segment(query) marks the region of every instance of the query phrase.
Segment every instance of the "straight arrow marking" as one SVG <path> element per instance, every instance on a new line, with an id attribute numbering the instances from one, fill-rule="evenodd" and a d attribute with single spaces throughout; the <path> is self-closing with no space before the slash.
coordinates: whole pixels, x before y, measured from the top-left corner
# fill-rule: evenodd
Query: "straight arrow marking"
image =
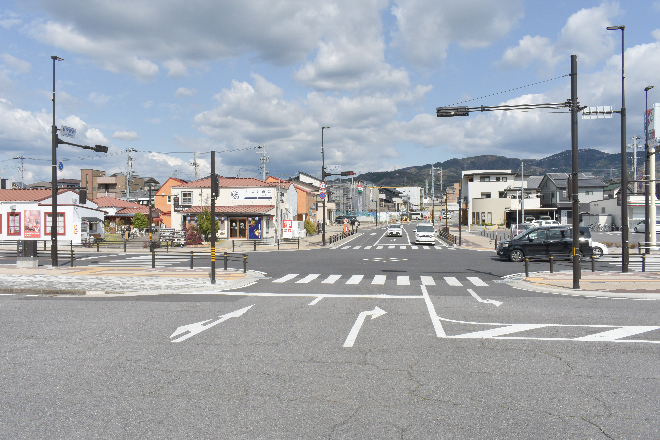
<path id="1" fill-rule="evenodd" d="M 214 326 L 231 318 L 239 317 L 249 310 L 249 309 L 255 305 L 252 305 L 233 312 L 220 316 L 218 320 L 205 324 L 212 320 L 207 320 L 178 327 L 170 337 L 171 338 L 178 336 L 184 333 L 190 332 L 170 342 L 181 342 Z"/>
<path id="2" fill-rule="evenodd" d="M 472 289 L 467 289 L 470 294 L 481 303 L 489 303 L 494 305 L 498 307 L 503 303 L 498 301 L 488 299 L 484 300 L 479 297 Z"/>
<path id="3" fill-rule="evenodd" d="M 376 306 L 375 309 L 371 311 L 364 311 L 360 313 L 347 338 L 343 346 L 344 347 L 352 347 L 363 324 L 367 316 L 370 315 L 372 320 L 387 313 L 383 310 Z"/>

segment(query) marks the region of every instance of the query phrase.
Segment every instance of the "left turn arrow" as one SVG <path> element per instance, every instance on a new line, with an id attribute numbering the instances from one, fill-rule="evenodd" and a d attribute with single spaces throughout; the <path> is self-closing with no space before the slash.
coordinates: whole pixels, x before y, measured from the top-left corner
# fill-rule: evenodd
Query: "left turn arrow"
<path id="1" fill-rule="evenodd" d="M 231 318 L 235 318 L 239 317 L 249 310 L 249 309 L 255 305 L 252 305 L 221 316 L 217 320 L 213 321 L 211 319 L 178 327 L 174 333 L 169 338 L 173 338 L 186 333 L 185 335 L 171 341 L 172 342 L 181 342 L 214 326 Z"/>

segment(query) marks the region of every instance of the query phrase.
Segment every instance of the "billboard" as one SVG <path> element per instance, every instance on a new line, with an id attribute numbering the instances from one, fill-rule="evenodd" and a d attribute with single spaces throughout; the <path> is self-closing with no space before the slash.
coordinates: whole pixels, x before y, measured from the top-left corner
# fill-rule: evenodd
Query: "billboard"
<path id="1" fill-rule="evenodd" d="M 24 238 L 37 238 L 41 237 L 41 210 L 25 210 L 24 213 L 25 217 L 24 224 Z"/>
<path id="2" fill-rule="evenodd" d="M 660 137 L 660 126 L 658 126 L 657 117 L 660 112 L 660 104 L 656 103 L 646 110 L 645 124 L 648 131 L 648 139 L 651 140 Z"/>

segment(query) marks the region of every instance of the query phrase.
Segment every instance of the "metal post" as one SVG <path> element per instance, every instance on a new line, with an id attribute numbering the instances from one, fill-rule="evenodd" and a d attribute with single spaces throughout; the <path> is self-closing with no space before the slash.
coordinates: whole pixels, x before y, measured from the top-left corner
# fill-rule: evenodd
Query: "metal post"
<path id="1" fill-rule="evenodd" d="M 156 265 L 155 267 L 155 249 L 152 248 L 152 269 L 155 269 Z"/>
<path id="2" fill-rule="evenodd" d="M 51 56 L 53 64 L 53 89 L 52 98 L 53 108 L 52 139 L 52 178 L 51 187 L 52 191 L 51 216 L 51 256 L 52 266 L 54 267 L 58 266 L 57 243 L 57 160 L 57 152 L 58 140 L 55 114 L 55 62 L 62 59 L 56 56 Z"/>
<path id="3" fill-rule="evenodd" d="M 525 272 L 525 276 L 528 277 L 529 277 L 529 258 L 525 258 L 524 260 Z"/>
<path id="4" fill-rule="evenodd" d="M 224 269 L 225 271 L 228 270 L 228 256 L 227 252 L 224 252 Z"/>
<path id="5" fill-rule="evenodd" d="M 212 178 L 211 187 L 211 211 L 210 215 L 211 219 L 211 285 L 216 283 L 215 275 L 216 267 L 215 255 L 216 233 L 216 223 L 215 200 L 217 193 L 215 195 L 213 191 L 219 191 L 217 177 L 215 173 L 215 151 L 211 151 L 211 180 Z M 265 161 L 264 163 L 264 170 L 265 168 Z"/>
<path id="6" fill-rule="evenodd" d="M 642 272 L 646 272 L 646 254 L 642 254 Z"/>
<path id="7" fill-rule="evenodd" d="M 327 185 L 326 187 L 326 196 L 322 200 L 323 209 L 322 222 L 323 220 L 322 229 L 322 245 L 325 246 L 326 244 L 326 199 L 329 192 L 327 190 Z M 325 183 L 325 176 L 324 155 L 324 129 L 329 127 L 322 127 L 322 170 L 321 181 Z"/>
<path id="8" fill-rule="evenodd" d="M 257 249 L 257 241 L 255 240 L 253 240 L 253 250 L 256 251 Z"/>
<path id="9" fill-rule="evenodd" d="M 74 267 L 74 254 L 72 240 L 70 243 L 70 263 L 71 267 Z"/>
<path id="10" fill-rule="evenodd" d="M 100 252 L 100 242 L 98 242 L 96 243 L 97 247 L 97 252 Z"/>
<path id="11" fill-rule="evenodd" d="M 579 253 L 579 208 L 578 185 L 578 116 L 577 75 L 577 55 L 571 55 L 571 129 L 572 151 L 571 191 L 572 201 L 572 239 L 573 271 L 573 289 L 579 289 L 580 272 L 581 268 L 578 257 Z"/>
<path id="12" fill-rule="evenodd" d="M 247 269 L 247 254 L 243 254 L 243 265 L 244 273 L 246 273 Z"/>
<path id="13" fill-rule="evenodd" d="M 549 258 L 550 269 L 550 273 L 554 273 L 554 259 L 552 255 L 550 255 Z"/>
<path id="14" fill-rule="evenodd" d="M 591 272 L 595 272 L 595 256 L 593 255 L 591 255 Z"/>
<path id="15" fill-rule="evenodd" d="M 193 255 L 193 251 L 191 251 L 190 254 L 190 269 L 193 269 L 194 265 L 193 260 L 194 259 Z"/>
<path id="16" fill-rule="evenodd" d="M 150 184 L 148 189 L 149 189 L 148 193 L 149 197 L 148 204 L 149 208 L 148 219 L 149 235 L 149 239 L 150 243 L 151 243 L 153 239 L 152 224 L 152 205 L 151 207 L 152 199 L 152 185 Z"/>

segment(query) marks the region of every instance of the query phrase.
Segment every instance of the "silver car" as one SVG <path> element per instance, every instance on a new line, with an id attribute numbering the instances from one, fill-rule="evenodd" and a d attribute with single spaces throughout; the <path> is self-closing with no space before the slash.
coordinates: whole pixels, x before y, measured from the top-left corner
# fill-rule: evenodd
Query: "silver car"
<path id="1" fill-rule="evenodd" d="M 423 243 L 431 244 L 435 244 L 435 229 L 433 225 L 429 223 L 421 223 L 416 226 L 415 232 L 415 244 L 425 244 Z"/>
<path id="2" fill-rule="evenodd" d="M 388 237 L 391 236 L 397 236 L 401 237 L 402 235 L 402 225 L 400 224 L 393 224 L 388 227 L 386 234 Z"/>

